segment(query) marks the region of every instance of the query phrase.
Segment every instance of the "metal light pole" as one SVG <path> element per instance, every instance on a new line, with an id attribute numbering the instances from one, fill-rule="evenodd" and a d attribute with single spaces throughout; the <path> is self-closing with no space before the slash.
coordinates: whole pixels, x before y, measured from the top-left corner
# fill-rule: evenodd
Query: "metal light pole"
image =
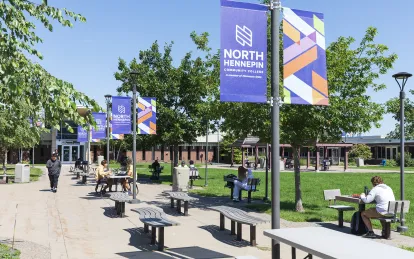
<path id="1" fill-rule="evenodd" d="M 279 156 L 280 150 L 280 134 L 279 107 L 280 103 L 279 90 L 279 38 L 281 5 L 280 0 L 272 0 L 270 8 L 271 10 L 271 41 L 272 43 L 271 77 L 272 107 L 272 156 L 272 166 L 271 170 L 272 176 L 271 182 L 272 186 L 272 218 L 271 223 L 272 229 L 280 229 L 280 160 Z M 272 239 L 272 259 L 280 259 L 280 243 Z"/>
<path id="2" fill-rule="evenodd" d="M 109 171 L 110 151 L 110 141 L 111 137 L 110 130 L 110 110 L 112 95 L 105 95 L 106 102 L 107 106 L 107 168 Z"/>
<path id="3" fill-rule="evenodd" d="M 206 130 L 206 142 L 205 159 L 205 185 L 203 186 L 207 187 L 208 185 L 208 178 L 207 180 L 208 174 L 208 142 L 209 126 L 209 122 L 207 119 Z"/>
<path id="4" fill-rule="evenodd" d="M 137 130 L 136 132 L 137 126 L 136 101 L 137 97 L 137 93 L 136 84 L 135 84 L 132 79 L 131 82 L 133 86 L 133 151 L 132 155 L 133 165 L 133 199 L 129 202 L 133 204 L 135 203 L 139 203 L 139 202 L 136 198 L 137 194 L 136 181 L 137 183 L 136 164 L 136 138 Z M 139 72 L 133 71 L 130 74 L 131 79 L 135 76 L 137 76 Z"/>
<path id="5" fill-rule="evenodd" d="M 220 163 L 220 131 L 219 124 L 217 124 L 218 128 L 217 144 L 217 155 L 218 153 L 217 158 L 217 163 Z"/>
<path id="6" fill-rule="evenodd" d="M 264 196 L 263 201 L 269 201 L 268 192 L 268 172 L 269 174 L 268 161 L 269 147 L 268 143 L 266 143 L 266 147 L 265 164 L 265 198 Z"/>
<path id="7" fill-rule="evenodd" d="M 404 175 L 405 157 L 404 159 L 405 154 L 404 150 L 405 142 L 405 137 L 404 120 L 405 122 L 404 113 L 404 109 L 405 95 L 404 88 L 408 79 L 413 75 L 405 72 L 401 72 L 393 75 L 393 76 L 398 84 L 400 89 L 400 199 L 404 201 Z M 397 232 L 405 232 L 409 229 L 405 224 L 405 219 L 404 215 L 400 215 L 402 219 L 399 226 L 397 226 Z"/>

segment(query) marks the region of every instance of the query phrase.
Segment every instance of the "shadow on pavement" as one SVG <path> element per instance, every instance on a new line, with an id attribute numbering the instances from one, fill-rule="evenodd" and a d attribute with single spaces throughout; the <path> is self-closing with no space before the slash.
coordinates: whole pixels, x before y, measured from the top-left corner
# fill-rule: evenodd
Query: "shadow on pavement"
<path id="1" fill-rule="evenodd" d="M 115 207 L 100 207 L 104 210 L 103 215 L 109 218 L 122 218 L 116 214 L 116 212 Z M 124 218 L 127 218 L 128 216 L 129 215 L 124 215 Z"/>
<path id="2" fill-rule="evenodd" d="M 51 190 L 49 189 L 42 189 L 38 191 L 42 192 L 51 192 Z"/>
<path id="3" fill-rule="evenodd" d="M 150 251 L 146 250 L 143 251 L 133 252 L 117 253 L 117 254 L 126 258 L 147 259 L 160 259 L 173 258 L 186 259 L 190 258 L 195 259 L 209 259 L 230 258 L 234 258 L 231 256 L 207 249 L 196 246 L 191 247 L 175 248 L 171 248 L 166 250 L 162 252 L 156 250 L 158 246 L 152 246 L 154 251 Z"/>
<path id="4" fill-rule="evenodd" d="M 245 240 L 240 241 L 236 241 L 236 236 L 234 235 L 230 235 L 230 231 L 228 230 L 221 231 L 219 230 L 219 226 L 213 225 L 207 225 L 206 226 L 202 226 L 198 227 L 200 228 L 207 231 L 212 234 L 213 237 L 219 241 L 228 245 L 230 245 L 236 247 L 246 247 L 250 246 L 250 242 L 249 242 Z"/>

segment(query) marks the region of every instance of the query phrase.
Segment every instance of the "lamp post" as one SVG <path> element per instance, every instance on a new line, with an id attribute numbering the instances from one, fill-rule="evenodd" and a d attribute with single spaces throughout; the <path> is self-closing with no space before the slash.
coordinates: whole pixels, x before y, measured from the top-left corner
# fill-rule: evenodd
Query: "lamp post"
<path id="1" fill-rule="evenodd" d="M 208 185 L 208 155 L 209 157 L 208 149 L 208 143 L 209 127 L 209 120 L 207 120 L 206 129 L 206 142 L 205 159 L 205 185 L 203 186 L 207 187 Z"/>
<path id="2" fill-rule="evenodd" d="M 399 85 L 400 91 L 400 199 L 404 201 L 404 170 L 405 162 L 404 156 L 405 154 L 404 149 L 405 141 L 405 137 L 404 120 L 405 122 L 404 113 L 404 109 L 405 95 L 404 88 L 408 79 L 413 75 L 405 72 L 399 72 L 401 73 L 394 74 L 393 77 Z M 401 215 L 401 219 L 400 226 L 396 227 L 398 232 L 405 232 L 409 229 L 405 224 L 405 219 L 404 215 Z"/>
<path id="3" fill-rule="evenodd" d="M 110 110 L 112 95 L 108 95 L 110 94 L 106 95 L 105 96 L 107 107 L 107 167 L 109 171 L 110 151 L 110 115 Z"/>
<path id="4" fill-rule="evenodd" d="M 136 199 L 137 192 L 137 188 L 136 181 L 137 183 L 136 164 L 136 137 L 137 131 L 136 133 L 137 124 L 136 126 L 137 121 L 136 106 L 137 92 L 136 85 L 133 81 L 132 79 L 138 75 L 138 72 L 134 71 L 133 70 L 130 74 L 131 81 L 133 88 L 133 139 L 133 151 L 132 155 L 133 167 L 133 199 L 129 202 L 133 204 L 140 202 Z"/>

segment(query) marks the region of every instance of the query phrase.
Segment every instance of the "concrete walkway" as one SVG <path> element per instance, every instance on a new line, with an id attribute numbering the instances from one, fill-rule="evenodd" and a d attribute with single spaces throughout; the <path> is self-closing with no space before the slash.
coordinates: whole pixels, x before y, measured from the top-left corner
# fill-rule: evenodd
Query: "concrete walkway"
<path id="1" fill-rule="evenodd" d="M 16 247 L 22 251 L 22 259 L 29 258 L 75 259 L 98 258 L 108 259 L 117 258 L 140 258 L 145 259 L 172 258 L 194 258 L 198 259 L 217 258 L 234 258 L 240 256 L 254 256 L 244 258 L 271 258 L 270 247 L 270 240 L 262 234 L 264 229 L 270 229 L 270 224 L 259 225 L 257 229 L 257 247 L 249 247 L 249 226 L 243 226 L 243 236 L 245 241 L 235 242 L 235 236 L 230 236 L 230 230 L 219 231 L 219 213 L 205 209 L 209 206 L 226 204 L 233 205 L 231 201 L 214 198 L 205 198 L 190 206 L 189 217 L 180 216 L 173 210 L 169 208 L 169 200 L 161 193 L 166 190 L 171 190 L 171 186 L 151 184 L 139 184 L 140 191 L 138 197 L 143 203 L 133 205 L 127 204 L 126 209 L 127 218 L 117 218 L 113 210 L 114 203 L 107 199 L 94 196 L 94 185 L 78 185 L 76 180 L 68 172 L 69 167 L 64 166 L 60 179 L 58 191 L 56 194 L 49 192 L 47 176 L 43 176 L 38 182 L 27 184 L 0 185 L 0 242 L 10 243 L 13 238 L 15 219 L 16 223 L 15 233 Z M 149 245 L 150 237 L 143 232 L 143 225 L 138 219 L 137 214 L 129 210 L 133 207 L 158 206 L 163 208 L 170 218 L 181 223 L 181 226 L 165 228 L 165 245 L 169 248 L 162 253 L 156 251 L 158 247 Z M 393 233 L 394 241 L 380 241 L 393 245 L 414 246 L 413 239 Z M 294 223 L 281 220 L 282 227 L 292 227 L 319 226 L 315 223 Z M 282 245 L 282 258 L 290 258 L 290 247 Z M 298 258 L 302 258 L 306 255 L 298 251 Z M 328 223 L 324 227 L 336 227 Z M 229 229 L 230 225 L 226 220 L 226 228 Z"/>

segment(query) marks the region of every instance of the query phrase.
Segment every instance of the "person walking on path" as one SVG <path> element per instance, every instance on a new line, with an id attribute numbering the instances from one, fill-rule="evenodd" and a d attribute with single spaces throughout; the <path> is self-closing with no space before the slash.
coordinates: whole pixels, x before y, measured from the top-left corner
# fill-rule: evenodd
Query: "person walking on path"
<path id="1" fill-rule="evenodd" d="M 55 194 L 57 192 L 58 178 L 59 178 L 62 165 L 61 166 L 61 161 L 57 159 L 57 155 L 56 154 L 52 154 L 51 159 L 48 160 L 46 166 L 48 170 L 48 174 L 50 182 L 51 192 L 52 190 Z"/>

